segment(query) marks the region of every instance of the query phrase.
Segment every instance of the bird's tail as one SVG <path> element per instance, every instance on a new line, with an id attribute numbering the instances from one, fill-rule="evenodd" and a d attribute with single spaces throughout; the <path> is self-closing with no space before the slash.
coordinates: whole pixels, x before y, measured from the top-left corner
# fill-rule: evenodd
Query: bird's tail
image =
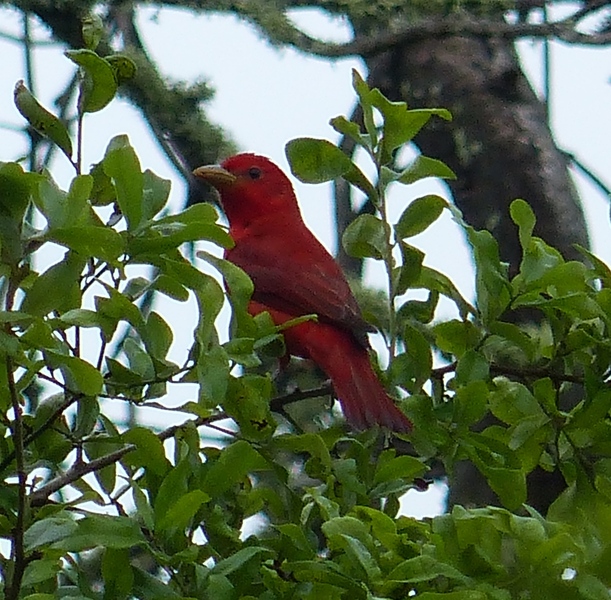
<path id="1" fill-rule="evenodd" d="M 354 348 L 349 358 L 345 356 L 340 356 L 330 365 L 321 365 L 330 377 L 347 421 L 359 429 L 365 429 L 377 425 L 383 426 L 400 433 L 406 433 L 410 431 L 412 426 L 411 422 L 399 409 L 387 393 L 373 370 L 367 351 L 360 348 Z"/>
<path id="2" fill-rule="evenodd" d="M 348 331 L 323 322 L 306 321 L 288 328 L 283 332 L 288 353 L 313 360 L 331 380 L 347 421 L 360 430 L 379 425 L 400 433 L 408 433 L 412 427 L 410 420 L 400 411 L 383 387 L 373 369 L 367 349 Z M 255 302 L 251 302 L 250 309 L 254 315 L 264 310 L 270 311 L 273 321 L 280 324 L 290 320 L 290 315 Z"/>
<path id="3" fill-rule="evenodd" d="M 313 359 L 330 379 L 348 422 L 358 429 L 365 429 L 378 425 L 386 427 L 396 432 L 405 433 L 409 432 L 412 426 L 411 422 L 399 409 L 385 390 L 373 369 L 367 349 L 357 342 L 350 333 L 321 323 L 306 322 L 286 331 L 285 336 L 289 349 L 298 347 L 301 352 L 292 352 Z"/>

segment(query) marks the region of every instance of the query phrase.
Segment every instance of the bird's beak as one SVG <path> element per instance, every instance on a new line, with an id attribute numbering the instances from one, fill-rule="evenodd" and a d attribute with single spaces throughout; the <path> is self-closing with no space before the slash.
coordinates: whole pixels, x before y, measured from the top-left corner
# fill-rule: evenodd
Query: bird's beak
<path id="1" fill-rule="evenodd" d="M 219 190 L 232 185 L 237 181 L 237 177 L 225 169 L 217 165 L 207 165 L 196 168 L 193 172 L 193 174 L 196 178 L 201 179 Z"/>

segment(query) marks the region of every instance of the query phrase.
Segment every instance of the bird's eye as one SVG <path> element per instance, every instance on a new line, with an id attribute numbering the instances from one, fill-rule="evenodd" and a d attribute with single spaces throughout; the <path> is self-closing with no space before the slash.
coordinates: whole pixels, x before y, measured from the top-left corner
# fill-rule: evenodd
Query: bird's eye
<path id="1" fill-rule="evenodd" d="M 254 180 L 256 180 L 260 178 L 262 173 L 260 169 L 256 167 L 251 167 L 248 172 L 249 177 Z"/>

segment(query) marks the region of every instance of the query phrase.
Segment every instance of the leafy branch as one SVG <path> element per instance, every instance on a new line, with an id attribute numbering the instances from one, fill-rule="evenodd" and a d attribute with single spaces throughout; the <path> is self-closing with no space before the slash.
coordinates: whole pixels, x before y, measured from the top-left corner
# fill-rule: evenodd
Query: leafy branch
<path id="1" fill-rule="evenodd" d="M 118 462 L 129 453 L 137 449 L 136 444 L 126 444 L 117 450 L 87 462 L 77 461 L 64 473 L 54 478 L 30 493 L 28 499 L 31 507 L 38 507 L 47 503 L 51 495 L 78 481 L 85 475 L 99 471 L 108 466 Z M 272 411 L 281 412 L 283 408 L 289 404 L 302 401 L 306 399 L 327 395 L 331 392 L 331 387 L 327 384 L 317 388 L 306 390 L 298 390 L 285 395 L 274 398 L 270 401 L 270 407 Z M 179 430 L 189 427 L 197 428 L 209 426 L 216 422 L 230 418 L 226 412 L 219 412 L 215 415 L 201 416 L 187 421 L 179 425 L 171 426 L 156 434 L 157 439 L 162 442 L 175 437 Z"/>

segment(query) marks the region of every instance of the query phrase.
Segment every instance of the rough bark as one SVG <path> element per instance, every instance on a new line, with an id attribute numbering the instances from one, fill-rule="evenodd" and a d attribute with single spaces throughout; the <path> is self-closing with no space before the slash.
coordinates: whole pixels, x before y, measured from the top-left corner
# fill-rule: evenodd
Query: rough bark
<path id="1" fill-rule="evenodd" d="M 416 143 L 424 154 L 443 160 L 456 172 L 457 180 L 448 183 L 455 203 L 461 210 L 466 220 L 476 228 L 489 230 L 499 242 L 502 260 L 508 262 L 514 272 L 519 264 L 521 252 L 516 229 L 509 215 L 509 205 L 515 198 L 523 198 L 530 203 L 537 217 L 536 234 L 559 249 L 567 259 L 580 259 L 575 244 L 588 247 L 588 234 L 579 199 L 569 174 L 567 158 L 556 146 L 546 120 L 546 107 L 536 96 L 521 69 L 513 46 L 507 42 L 463 37 L 456 37 L 410 44 L 389 51 L 367 61 L 370 71 L 369 83 L 394 100 L 405 100 L 412 108 L 438 106 L 450 109 L 455 117 L 451 125 L 435 119 L 417 136 Z M 344 256 L 343 265 L 354 273 L 359 266 Z"/>

